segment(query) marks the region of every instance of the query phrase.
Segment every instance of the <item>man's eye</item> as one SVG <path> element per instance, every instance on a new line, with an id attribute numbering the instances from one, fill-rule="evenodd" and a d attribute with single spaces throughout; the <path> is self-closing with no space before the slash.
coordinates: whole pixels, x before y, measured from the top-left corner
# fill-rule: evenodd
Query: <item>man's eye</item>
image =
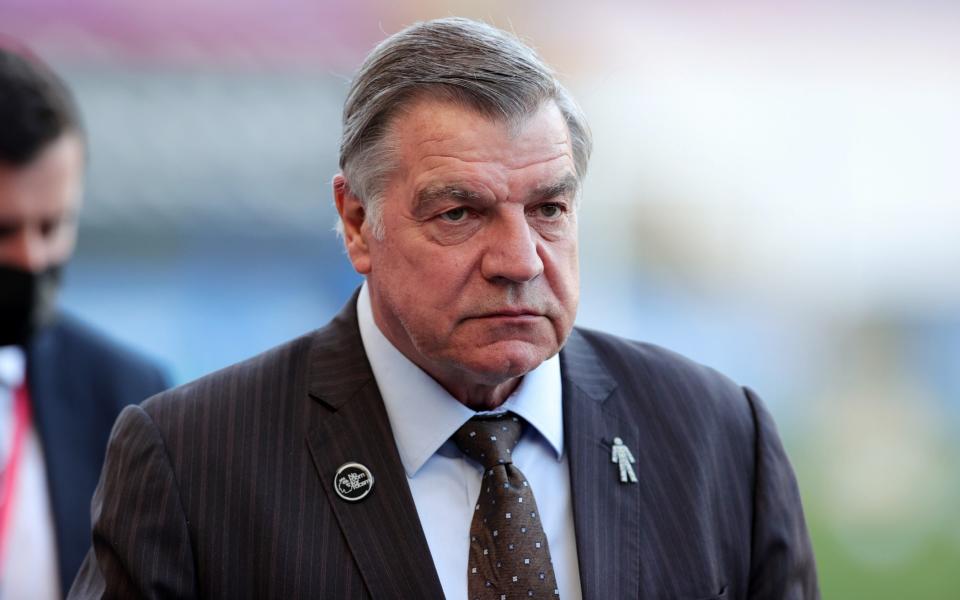
<path id="1" fill-rule="evenodd" d="M 461 221 L 465 219 L 467 215 L 467 209 L 462 207 L 458 207 L 445 212 L 440 215 L 441 218 L 449 222 L 457 222 Z"/>
<path id="2" fill-rule="evenodd" d="M 55 221 L 52 220 L 48 221 L 43 221 L 41 224 L 41 234 L 45 237 L 49 237 L 55 233 L 60 228 L 61 221 Z"/>
<path id="3" fill-rule="evenodd" d="M 542 216 L 548 218 L 556 218 L 560 216 L 563 212 L 563 208 L 558 204 L 544 204 L 537 208 Z"/>

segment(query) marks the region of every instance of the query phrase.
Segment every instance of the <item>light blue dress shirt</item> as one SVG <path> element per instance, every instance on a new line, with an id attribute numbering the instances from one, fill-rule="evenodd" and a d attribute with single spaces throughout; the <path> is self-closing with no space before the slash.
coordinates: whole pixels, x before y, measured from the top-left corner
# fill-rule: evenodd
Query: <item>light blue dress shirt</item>
<path id="1" fill-rule="evenodd" d="M 433 379 L 396 349 L 375 324 L 367 288 L 364 283 L 357 302 L 357 311 L 362 341 L 385 405 L 410 488 L 442 588 L 447 600 L 466 600 L 470 525 L 479 493 L 482 473 L 480 465 L 464 457 L 449 438 L 463 424 L 478 413 L 460 403 Z M 521 416 L 530 424 L 511 456 L 531 484 L 547 538 L 561 599 L 578 600 L 582 596 L 578 568 L 568 464 L 564 450 L 561 377 L 559 358 L 554 356 L 526 375 L 516 390 L 497 411 L 508 410 Z"/>

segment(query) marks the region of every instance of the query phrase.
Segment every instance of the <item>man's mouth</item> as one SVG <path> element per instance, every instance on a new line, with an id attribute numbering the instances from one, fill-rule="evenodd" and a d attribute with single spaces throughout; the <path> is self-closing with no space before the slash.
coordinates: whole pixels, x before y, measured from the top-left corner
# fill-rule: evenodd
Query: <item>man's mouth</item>
<path id="1" fill-rule="evenodd" d="M 502 309 L 480 313 L 474 316 L 473 318 L 513 318 L 517 319 L 543 317 L 542 312 L 530 309 L 516 308 L 510 308 L 508 309 Z"/>

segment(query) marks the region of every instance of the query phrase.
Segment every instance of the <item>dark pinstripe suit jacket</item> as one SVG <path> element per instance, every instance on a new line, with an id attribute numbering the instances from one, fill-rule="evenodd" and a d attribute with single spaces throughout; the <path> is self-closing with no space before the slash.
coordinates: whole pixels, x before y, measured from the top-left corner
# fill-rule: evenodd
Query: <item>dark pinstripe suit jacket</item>
<path id="1" fill-rule="evenodd" d="M 376 383 L 362 348 L 353 301 L 326 327 L 259 356 L 126 409 L 116 423 L 93 507 L 93 546 L 70 593 L 73 598 L 442 598 L 442 592 Z M 599 599 L 816 598 L 815 569 L 795 481 L 770 417 L 756 396 L 713 371 L 661 349 L 586 330 L 575 330 L 561 354 L 565 434 L 569 455 L 577 545 L 584 598 Z M 377 480 L 371 494 L 358 504 L 341 501 L 332 490 L 335 469 L 349 460 L 368 465 Z M 610 443 L 618 435 L 634 453 L 639 484 L 619 484 L 617 465 L 610 464 Z"/>

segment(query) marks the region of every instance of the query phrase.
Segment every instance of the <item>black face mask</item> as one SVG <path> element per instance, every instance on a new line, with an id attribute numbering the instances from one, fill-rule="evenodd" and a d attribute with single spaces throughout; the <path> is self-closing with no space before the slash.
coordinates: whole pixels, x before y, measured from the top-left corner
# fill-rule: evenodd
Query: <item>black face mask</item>
<path id="1" fill-rule="evenodd" d="M 62 273 L 62 265 L 55 265 L 36 273 L 8 266 L 0 265 L 0 346 L 25 344 L 31 335 L 40 328 L 53 320 L 57 295 L 60 285 Z"/>

